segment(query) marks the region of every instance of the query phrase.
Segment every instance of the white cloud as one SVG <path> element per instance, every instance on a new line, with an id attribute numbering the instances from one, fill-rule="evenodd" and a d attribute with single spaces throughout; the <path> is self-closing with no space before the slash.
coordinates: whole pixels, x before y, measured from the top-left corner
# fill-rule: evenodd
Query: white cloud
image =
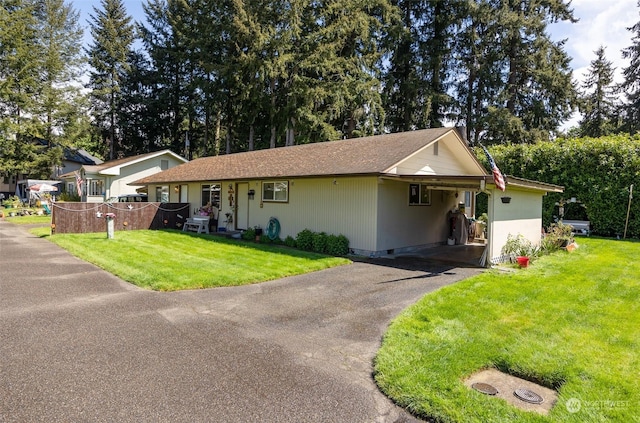
<path id="1" fill-rule="evenodd" d="M 574 11 L 574 17 L 580 20 L 576 23 L 559 23 L 551 25 L 549 29 L 553 39 L 557 41 L 566 39 L 565 49 L 572 58 L 573 77 L 579 84 L 583 81 L 591 62 L 595 59 L 595 51 L 601 46 L 605 47 L 606 57 L 616 70 L 615 82 L 622 82 L 621 73 L 624 67 L 628 66 L 628 61 L 622 58 L 622 49 L 631 46 L 633 34 L 627 29 L 640 21 L 640 7 L 638 7 L 638 0 L 618 0 L 614 1 L 596 0 L 572 0 L 571 7 Z M 577 125 L 581 117 L 576 113 L 570 120 L 563 125 L 561 129 L 567 129 Z"/>
<path id="2" fill-rule="evenodd" d="M 618 79 L 622 68 L 628 65 L 627 61 L 622 59 L 622 49 L 631 46 L 632 33 L 628 29 L 640 20 L 640 9 L 637 5 L 637 0 L 617 0 L 613 2 L 598 0 L 574 0 L 571 5 L 574 10 L 574 16 L 580 20 L 576 23 L 560 23 L 552 25 L 550 29 L 553 37 L 558 40 L 566 38 L 566 50 L 573 59 L 574 78 L 581 81 L 591 61 L 595 59 L 595 51 L 601 46 L 605 47 L 607 59 L 612 62 L 617 71 Z"/>

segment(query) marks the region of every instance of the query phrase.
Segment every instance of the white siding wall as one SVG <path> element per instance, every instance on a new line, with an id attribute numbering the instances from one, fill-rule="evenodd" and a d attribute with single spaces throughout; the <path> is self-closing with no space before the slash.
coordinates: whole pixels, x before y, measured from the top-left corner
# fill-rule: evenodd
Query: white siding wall
<path id="1" fill-rule="evenodd" d="M 409 205 L 409 183 L 389 180 L 384 180 L 378 186 L 379 191 L 378 204 L 379 213 L 378 218 L 378 228 L 379 228 L 376 252 L 382 252 L 393 249 L 399 251 L 446 242 L 449 232 L 447 217 L 447 213 L 455 207 L 459 198 L 463 198 L 463 192 L 456 199 L 454 191 L 433 190 L 431 194 L 431 205 Z"/>
<path id="2" fill-rule="evenodd" d="M 504 193 L 495 189 L 489 197 L 489 217 L 493 221 L 488 229 L 489 233 L 490 247 L 489 256 L 492 260 L 498 258 L 501 254 L 501 250 L 510 234 L 514 236 L 521 234 L 536 245 L 541 241 L 542 219 L 542 193 L 538 192 L 519 191 L 507 189 Z M 511 197 L 511 202 L 507 204 L 502 203 L 501 197 Z"/>
<path id="3" fill-rule="evenodd" d="M 264 202 L 260 208 L 262 188 L 260 181 L 251 181 L 248 189 L 254 189 L 256 193 L 254 200 L 249 200 L 249 223 L 251 227 L 259 225 L 265 229 L 270 217 L 276 217 L 281 225 L 280 237 L 295 236 L 304 229 L 338 235 L 343 234 L 350 240 L 350 248 L 372 251 L 375 247 L 376 233 L 376 197 L 377 177 L 366 177 L 362 178 L 320 178 L 289 180 L 289 203 Z"/>
<path id="4" fill-rule="evenodd" d="M 396 168 L 392 169 L 391 173 L 406 175 L 477 175 L 485 172 L 481 166 L 473 157 L 469 151 L 452 133 L 427 147 L 398 164 Z"/>
<path id="5" fill-rule="evenodd" d="M 438 155 L 434 156 L 434 145 L 430 146 L 411 157 L 399 165 L 396 173 L 404 175 L 410 174 L 413 175 L 459 175 L 464 174 L 464 170 L 459 161 L 447 147 L 443 141 L 438 141 Z"/>
<path id="6" fill-rule="evenodd" d="M 129 183 L 157 173 L 161 171 L 161 160 L 168 160 L 169 164 L 169 168 L 182 164 L 183 162 L 176 160 L 173 156 L 167 155 L 160 156 L 121 167 L 119 175 L 109 175 L 105 176 L 105 199 L 127 194 L 136 194 L 136 189 L 142 186 L 136 186 L 128 185 Z M 149 201 L 155 201 L 155 189 L 149 192 Z"/>
<path id="7" fill-rule="evenodd" d="M 350 240 L 350 248 L 374 252 L 376 240 L 376 225 L 377 177 L 362 177 L 360 178 L 318 178 L 289 180 L 289 203 L 263 202 L 261 208 L 262 188 L 261 181 L 248 181 L 248 188 L 256 190 L 254 198 L 248 200 L 249 227 L 260 226 L 265 229 L 270 218 L 275 217 L 279 220 L 281 227 L 280 239 L 290 235 L 294 237 L 304 229 L 338 235 L 343 234 Z M 231 212 L 228 199 L 228 192 L 229 181 L 222 183 L 221 207 L 218 227 L 224 227 L 225 213 Z M 200 206 L 201 182 L 189 184 L 188 198 L 191 205 L 190 209 L 192 214 L 194 209 Z M 154 201 L 155 185 L 149 185 L 150 201 Z M 179 202 L 178 195 L 170 189 L 170 200 Z M 234 190 L 237 182 L 233 182 Z"/>

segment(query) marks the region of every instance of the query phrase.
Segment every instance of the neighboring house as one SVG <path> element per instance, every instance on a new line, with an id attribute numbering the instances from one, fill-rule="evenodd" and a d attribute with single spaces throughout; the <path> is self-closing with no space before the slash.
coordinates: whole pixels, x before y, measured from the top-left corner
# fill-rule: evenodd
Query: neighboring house
<path id="1" fill-rule="evenodd" d="M 105 163 L 102 160 L 92 155 L 83 149 L 75 149 L 64 147 L 62 165 L 56 168 L 54 173 L 56 178 L 61 176 L 61 175 L 75 171 L 86 165 L 99 165 Z"/>
<path id="2" fill-rule="evenodd" d="M 475 194 L 482 191 L 489 193 L 488 259 L 497 258 L 508 235 L 520 233 L 536 243 L 540 241 L 542 224 L 542 196 L 547 192 L 561 192 L 563 187 L 507 177 L 506 193 L 496 189 L 493 178 L 479 162 L 455 128 L 440 128 L 278 148 L 202 158 L 135 181 L 136 185 L 147 185 L 150 193 L 155 191 L 170 192 L 170 202 L 190 203 L 190 209 L 195 211 L 209 202 L 220 210 L 219 227 L 242 230 L 257 226 L 266 227 L 271 217 L 278 218 L 281 228 L 280 237 L 295 236 L 304 229 L 348 236 L 353 253 L 371 256 L 377 256 L 445 244 L 451 235 L 450 212 L 465 202 L 469 216 L 473 213 Z M 512 197 L 510 203 L 502 203 L 502 196 Z"/>
<path id="3" fill-rule="evenodd" d="M 187 162 L 187 160 L 169 150 L 164 150 L 105 162 L 98 165 L 83 165 L 77 170 L 61 175 L 60 178 L 64 181 L 67 192 L 77 192 L 78 182 L 81 186 L 81 201 L 88 202 L 103 202 L 122 195 L 135 194 L 138 188 L 143 188 L 143 185 L 130 184 L 134 181 L 172 168 Z M 168 201 L 168 191 L 159 191 L 153 193 L 149 192 L 149 201 Z"/>
<path id="4" fill-rule="evenodd" d="M 52 169 L 53 178 L 59 178 L 62 174 L 74 171 L 85 165 L 97 165 L 103 163 L 103 161 L 93 156 L 83 149 L 75 149 L 64 146 L 62 164 Z M 6 196 L 15 195 L 22 199 L 27 199 L 28 195 L 28 187 L 32 185 L 31 180 L 26 175 L 20 174 L 17 178 L 15 175 L 9 176 L 4 176 L 0 175 L 0 192 Z M 34 142 L 36 142 L 43 146 L 47 145 L 45 139 L 36 138 Z M 53 181 L 47 181 L 48 184 Z"/>

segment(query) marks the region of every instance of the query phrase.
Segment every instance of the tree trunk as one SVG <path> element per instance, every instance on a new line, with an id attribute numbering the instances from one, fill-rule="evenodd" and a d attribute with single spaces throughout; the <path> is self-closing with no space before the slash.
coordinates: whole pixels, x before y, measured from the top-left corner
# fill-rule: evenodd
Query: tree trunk
<path id="1" fill-rule="evenodd" d="M 251 124 L 249 130 L 248 150 L 251 151 L 255 150 L 254 149 L 254 137 L 255 129 L 253 124 Z"/>
<path id="2" fill-rule="evenodd" d="M 275 85 L 275 78 L 270 79 L 270 92 L 271 100 L 270 98 L 271 103 L 270 116 L 271 133 L 270 142 L 270 148 L 276 148 L 276 134 L 275 111 L 276 104 Z"/>
<path id="3" fill-rule="evenodd" d="M 273 124 L 271 127 L 270 146 L 270 148 L 275 148 L 276 146 L 276 128 Z"/>
<path id="4" fill-rule="evenodd" d="M 218 111 L 216 117 L 216 122 L 214 140 L 214 155 L 219 155 L 220 151 L 220 143 L 221 123 L 222 115 L 220 111 Z"/>

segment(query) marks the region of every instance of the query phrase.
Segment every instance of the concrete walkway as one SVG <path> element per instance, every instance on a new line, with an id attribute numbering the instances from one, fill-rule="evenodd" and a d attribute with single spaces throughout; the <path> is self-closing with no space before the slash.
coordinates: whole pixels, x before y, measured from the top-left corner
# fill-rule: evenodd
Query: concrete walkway
<path id="1" fill-rule="evenodd" d="M 0 220 L 0 422 L 409 422 L 417 421 L 380 394 L 372 378 L 372 361 L 386 327 L 395 315 L 430 291 L 477 273 L 478 269 L 450 267 L 380 259 L 250 286 L 169 293 L 143 291 L 73 256 L 48 241 L 29 234 L 26 229 Z"/>

